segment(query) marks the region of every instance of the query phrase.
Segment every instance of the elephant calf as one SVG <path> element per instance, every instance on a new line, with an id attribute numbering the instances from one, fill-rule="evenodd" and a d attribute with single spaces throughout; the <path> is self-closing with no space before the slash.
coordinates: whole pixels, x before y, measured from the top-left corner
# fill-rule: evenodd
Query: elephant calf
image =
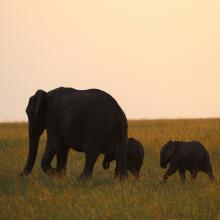
<path id="1" fill-rule="evenodd" d="M 144 155 L 144 149 L 141 143 L 137 140 L 133 138 L 129 138 L 128 140 L 127 157 L 127 168 L 132 174 L 135 178 L 139 178 L 139 173 L 143 163 Z M 110 161 L 111 162 L 116 159 L 115 158 L 113 155 L 109 154 L 105 154 L 105 156 L 102 165 L 104 169 L 108 169 L 110 165 Z M 118 175 L 117 166 L 116 166 L 114 175 L 115 175 L 116 178 Z"/>
<path id="2" fill-rule="evenodd" d="M 187 170 L 191 172 L 192 180 L 195 179 L 199 171 L 202 171 L 206 173 L 209 177 L 211 182 L 214 181 L 214 178 L 208 152 L 202 144 L 196 141 L 189 142 L 175 141 L 170 141 L 164 145 L 161 150 L 160 155 L 160 164 L 161 168 L 166 168 L 169 162 L 169 166 L 166 172 L 163 177 L 163 181 L 166 182 L 169 176 L 173 175 L 178 169 L 182 182 L 186 181 L 185 171 Z"/>

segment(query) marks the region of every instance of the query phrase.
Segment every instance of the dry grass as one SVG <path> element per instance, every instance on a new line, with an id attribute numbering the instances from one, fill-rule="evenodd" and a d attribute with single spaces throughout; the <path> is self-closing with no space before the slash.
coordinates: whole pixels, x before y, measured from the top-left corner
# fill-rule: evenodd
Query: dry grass
<path id="1" fill-rule="evenodd" d="M 35 167 L 30 176 L 26 178 L 18 178 L 17 174 L 22 170 L 26 160 L 28 148 L 27 145 L 27 125 L 23 123 L 0 124 L 0 219 L 42 219 L 132 219 L 220 219 L 220 187 L 219 183 L 220 177 L 220 119 L 202 119 L 200 120 L 155 120 L 129 121 L 129 135 L 138 138 L 143 144 L 145 148 L 145 158 L 143 167 L 141 181 L 136 181 L 131 176 L 127 182 L 121 183 L 113 179 L 114 163 L 108 171 L 102 169 L 101 162 L 103 158 L 101 155 L 96 165 L 94 175 L 91 181 L 84 183 L 77 182 L 76 177 L 80 174 L 84 160 L 84 155 L 72 150 L 68 160 L 68 169 L 67 176 L 62 178 L 48 178 L 40 168 L 40 159 L 45 141 L 45 134 L 41 140 L 40 147 Z M 181 182 L 177 174 L 173 176 L 169 179 L 168 184 L 161 184 L 161 179 L 164 172 L 159 166 L 159 155 L 160 147 L 170 139 L 175 140 L 199 140 L 204 144 L 210 153 L 211 160 L 213 165 L 214 174 L 217 180 L 215 184 L 210 184 L 207 176 L 201 173 L 193 184 L 188 181 L 184 186 Z"/>

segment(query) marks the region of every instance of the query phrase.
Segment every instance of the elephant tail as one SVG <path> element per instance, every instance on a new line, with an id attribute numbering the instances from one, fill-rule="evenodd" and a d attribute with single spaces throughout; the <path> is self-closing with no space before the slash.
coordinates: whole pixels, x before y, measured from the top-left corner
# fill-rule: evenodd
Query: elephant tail
<path id="1" fill-rule="evenodd" d="M 110 154 L 105 154 L 104 159 L 102 163 L 102 165 L 104 169 L 108 169 L 110 167 L 110 163 L 113 159 L 112 155 Z"/>

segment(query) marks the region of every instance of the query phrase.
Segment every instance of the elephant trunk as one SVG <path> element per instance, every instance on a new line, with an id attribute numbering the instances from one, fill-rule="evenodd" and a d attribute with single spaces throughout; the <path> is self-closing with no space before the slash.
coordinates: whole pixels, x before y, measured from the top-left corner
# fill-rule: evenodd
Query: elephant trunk
<path id="1" fill-rule="evenodd" d="M 160 167 L 164 169 L 168 166 L 167 165 L 163 160 L 160 160 Z"/>
<path id="2" fill-rule="evenodd" d="M 164 169 L 167 167 L 167 163 L 164 157 L 164 156 L 161 155 L 160 158 L 160 167 Z"/>
<path id="3" fill-rule="evenodd" d="M 24 169 L 22 173 L 22 175 L 27 175 L 31 172 L 35 162 L 37 154 L 39 142 L 40 137 L 43 131 L 39 132 L 36 135 L 36 131 L 35 133 L 29 124 L 29 151 L 27 161 Z"/>

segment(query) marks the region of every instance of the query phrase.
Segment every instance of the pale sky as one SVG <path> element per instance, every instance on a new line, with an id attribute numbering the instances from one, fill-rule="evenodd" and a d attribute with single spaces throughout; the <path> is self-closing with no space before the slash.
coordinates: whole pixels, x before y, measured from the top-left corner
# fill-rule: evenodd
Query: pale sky
<path id="1" fill-rule="evenodd" d="M 220 117 L 220 0 L 186 0 L 182 1 L 174 0 L 156 0 L 152 1 L 142 0 L 113 0 L 109 1 L 103 0 L 76 0 L 0 0 L 0 101 L 1 105 L 0 114 L 0 121 L 14 121 L 27 120 L 25 110 L 29 97 L 34 94 L 37 89 L 43 89 L 47 91 L 60 86 L 66 86 L 78 89 L 98 88 L 106 91 L 116 98 L 129 119 L 134 118 L 177 118 Z"/>

